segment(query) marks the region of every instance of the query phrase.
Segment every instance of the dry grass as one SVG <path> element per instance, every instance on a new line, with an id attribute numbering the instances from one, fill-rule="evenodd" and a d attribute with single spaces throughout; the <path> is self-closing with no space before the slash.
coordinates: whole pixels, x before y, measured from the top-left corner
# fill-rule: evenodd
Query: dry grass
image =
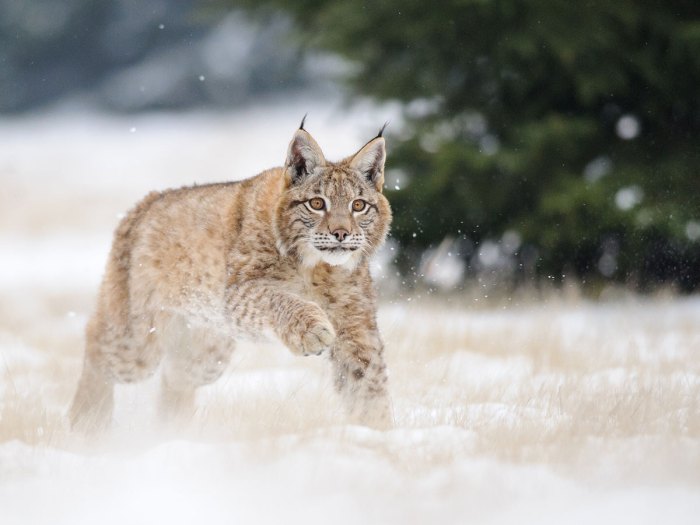
<path id="1" fill-rule="evenodd" d="M 380 320 L 386 339 L 397 430 L 366 440 L 344 427 L 342 411 L 334 397 L 324 360 L 294 358 L 280 345 L 243 343 L 228 374 L 213 386 L 201 390 L 198 414 L 181 435 L 196 442 L 240 442 L 285 450 L 296 437 L 339 435 L 379 453 L 400 468 L 424 471 L 465 458 L 490 458 L 515 463 L 546 464 L 561 472 L 580 473 L 612 466 L 616 476 L 641 476 L 647 479 L 682 479 L 694 484 L 700 482 L 700 366 L 697 356 L 700 340 L 700 326 L 694 322 L 698 304 L 685 302 L 592 305 L 584 303 L 499 310 L 449 310 L 437 303 L 384 306 Z M 0 347 L 3 351 L 2 374 L 4 387 L 0 399 L 0 443 L 17 440 L 39 447 L 55 447 L 76 450 L 84 441 L 70 434 L 63 416 L 79 373 L 82 348 L 82 326 L 91 300 L 77 294 L 59 297 L 46 294 L 24 310 L 12 307 L 21 300 L 0 302 Z M 155 430 L 149 422 L 155 397 L 153 385 L 122 388 L 114 434 Z M 70 307 L 81 313 L 68 315 Z"/>

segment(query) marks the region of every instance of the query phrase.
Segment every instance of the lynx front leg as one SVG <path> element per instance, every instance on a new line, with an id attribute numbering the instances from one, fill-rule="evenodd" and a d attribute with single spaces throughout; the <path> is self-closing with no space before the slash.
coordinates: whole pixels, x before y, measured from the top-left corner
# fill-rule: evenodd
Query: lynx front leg
<path id="1" fill-rule="evenodd" d="M 374 333 L 358 335 L 351 340 L 341 337 L 334 346 L 330 356 L 335 376 L 335 385 L 345 403 L 352 421 L 358 423 L 381 429 L 388 429 L 393 423 L 390 401 L 387 390 L 387 374 L 383 356 L 383 346 L 378 334 Z"/>
<path id="2" fill-rule="evenodd" d="M 334 327 L 326 314 L 317 304 L 285 291 L 271 283 L 249 282 L 236 288 L 229 296 L 229 307 L 233 321 L 241 331 L 257 334 L 267 329 L 272 330 L 293 353 L 300 355 L 318 355 L 332 346 L 336 338 Z"/>
<path id="3" fill-rule="evenodd" d="M 278 334 L 282 340 L 292 352 L 306 356 L 311 355 L 319 355 L 331 347 L 336 337 L 334 328 L 324 312 L 317 305 L 305 301 L 301 302 L 291 301 L 286 311 L 281 312 L 278 322 Z"/>
<path id="4" fill-rule="evenodd" d="M 176 427 L 189 421 L 195 412 L 195 392 L 198 387 L 212 383 L 219 379 L 228 367 L 235 345 L 229 335 L 218 331 L 216 327 L 189 321 L 185 316 L 173 316 L 165 325 L 162 335 L 162 341 L 164 356 L 162 371 L 160 406 L 161 417 L 165 423 Z"/>

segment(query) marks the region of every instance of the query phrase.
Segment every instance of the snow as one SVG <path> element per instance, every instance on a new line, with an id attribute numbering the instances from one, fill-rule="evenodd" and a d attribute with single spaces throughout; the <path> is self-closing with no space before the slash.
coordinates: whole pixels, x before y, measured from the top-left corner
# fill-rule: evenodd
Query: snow
<path id="1" fill-rule="evenodd" d="M 375 523 L 420 523 L 477 521 L 483 523 L 506 523 L 536 521 L 540 523 L 693 523 L 700 506 L 695 491 L 679 486 L 642 486 L 622 488 L 593 488 L 574 483 L 542 466 L 516 466 L 485 459 L 462 459 L 426 472 L 414 472 L 410 465 L 394 466 L 375 450 L 375 443 L 359 434 L 290 439 L 285 449 L 266 457 L 237 444 L 197 444 L 185 441 L 164 442 L 140 454 L 107 457 L 57 452 L 42 454 L 16 441 L 3 446 L 2 462 L 16 465 L 5 479 L 0 499 L 6 524 L 145 523 L 267 523 L 292 522 L 352 524 L 359 520 Z M 402 431 L 397 440 L 404 442 L 432 440 L 444 446 L 452 446 L 451 440 L 439 439 L 445 435 L 458 438 L 450 428 L 441 433 L 413 438 Z M 391 435 L 374 440 L 392 442 Z"/>
<path id="2" fill-rule="evenodd" d="M 177 431 L 160 429 L 155 411 L 158 379 L 118 388 L 113 429 L 92 440 L 69 432 L 64 416 L 80 372 L 83 334 L 118 217 L 146 191 L 185 184 L 239 178 L 281 162 L 288 142 L 302 115 L 310 110 L 307 127 L 334 159 L 358 148 L 388 116 L 396 123 L 395 109 L 361 106 L 350 111 L 335 103 L 299 99 L 270 103 L 231 114 L 185 114 L 109 117 L 67 109 L 0 122 L 0 322 L 0 524 L 236 523 L 523 523 L 697 523 L 700 501 L 700 298 L 621 299 L 597 304 L 557 295 L 467 307 L 435 298 L 385 299 L 378 318 L 386 343 L 396 426 L 385 433 L 347 424 L 333 391 L 328 364 L 323 358 L 298 358 L 274 343 L 241 343 L 225 376 L 198 394 L 198 411 L 192 423 Z M 392 274 L 388 258 L 381 262 L 381 273 Z"/>

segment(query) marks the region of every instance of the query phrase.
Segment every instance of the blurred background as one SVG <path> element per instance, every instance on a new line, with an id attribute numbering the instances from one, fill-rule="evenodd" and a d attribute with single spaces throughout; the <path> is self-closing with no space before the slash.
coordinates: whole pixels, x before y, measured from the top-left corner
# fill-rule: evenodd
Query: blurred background
<path id="1" fill-rule="evenodd" d="M 107 147 L 159 122 L 172 134 L 163 148 L 149 147 L 152 165 L 161 169 L 174 150 L 206 147 L 192 135 L 212 127 L 232 137 L 231 123 L 238 118 L 240 135 L 255 118 L 279 142 L 271 152 L 282 152 L 297 120 L 309 110 L 311 129 L 342 131 L 346 121 L 368 136 L 390 118 L 386 190 L 396 215 L 386 263 L 393 262 L 405 287 L 429 290 L 457 290 L 468 285 L 509 291 L 524 284 L 555 286 L 572 283 L 593 297 L 611 285 L 644 292 L 666 289 L 684 293 L 696 290 L 700 284 L 700 4 L 691 0 L 601 2 L 593 0 L 573 4 L 562 0 L 446 0 L 432 6 L 416 0 L 353 1 L 195 0 L 0 0 L 0 151 L 0 178 L 15 181 L 4 188 L 4 222 L 22 229 L 31 218 L 21 210 L 24 196 L 38 192 L 22 171 L 29 157 L 43 160 L 72 180 L 94 181 L 112 171 L 112 188 L 127 183 L 134 149 Z M 226 179 L 228 174 L 216 161 L 229 168 L 239 156 L 234 141 L 213 150 L 205 179 Z M 79 153 L 81 141 L 98 154 L 88 166 L 60 157 L 59 134 Z M 110 197 L 110 189 L 103 202 L 92 193 L 75 225 L 89 228 Z M 134 193 L 113 205 L 126 206 L 152 185 L 142 171 L 133 180 Z M 197 160 L 183 167 L 182 183 L 201 178 Z M 278 153 L 250 166 L 260 170 L 282 161 Z M 64 122 L 93 122 L 80 128 L 50 127 L 58 117 Z M 59 181 L 46 170 L 39 193 Z M 363 143 L 354 134 L 342 156 Z M 244 147 L 258 149 L 266 132 L 261 126 L 258 140 Z M 43 199 L 56 205 L 59 186 Z M 95 115 L 102 115 L 111 126 L 96 126 Z M 110 207 L 103 224 L 116 222 Z M 317 133 L 322 146 L 334 141 Z M 12 250 L 6 242 L 6 265 Z M 236 179 L 256 173 L 240 171 Z"/>

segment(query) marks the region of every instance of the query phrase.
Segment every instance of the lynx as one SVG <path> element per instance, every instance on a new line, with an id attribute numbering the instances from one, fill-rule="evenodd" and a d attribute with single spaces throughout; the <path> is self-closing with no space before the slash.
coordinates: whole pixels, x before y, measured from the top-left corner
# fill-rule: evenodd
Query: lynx
<path id="1" fill-rule="evenodd" d="M 166 420 L 193 411 L 196 388 L 216 381 L 225 371 L 238 337 L 273 334 L 298 356 L 312 356 L 327 352 L 337 388 L 353 422 L 384 428 L 392 423 L 383 350 L 376 318 L 376 294 L 369 270 L 369 258 L 385 240 L 391 221 L 390 205 L 382 192 L 386 152 L 382 131 L 353 155 L 337 163 L 327 161 L 318 144 L 304 128 L 304 120 L 290 142 L 284 166 L 241 181 L 188 187 L 149 194 L 124 217 L 116 230 L 95 311 L 87 326 L 83 370 L 69 414 L 73 428 L 88 430 L 106 427 L 112 418 L 114 384 L 142 381 L 161 369 L 160 408 Z"/>

